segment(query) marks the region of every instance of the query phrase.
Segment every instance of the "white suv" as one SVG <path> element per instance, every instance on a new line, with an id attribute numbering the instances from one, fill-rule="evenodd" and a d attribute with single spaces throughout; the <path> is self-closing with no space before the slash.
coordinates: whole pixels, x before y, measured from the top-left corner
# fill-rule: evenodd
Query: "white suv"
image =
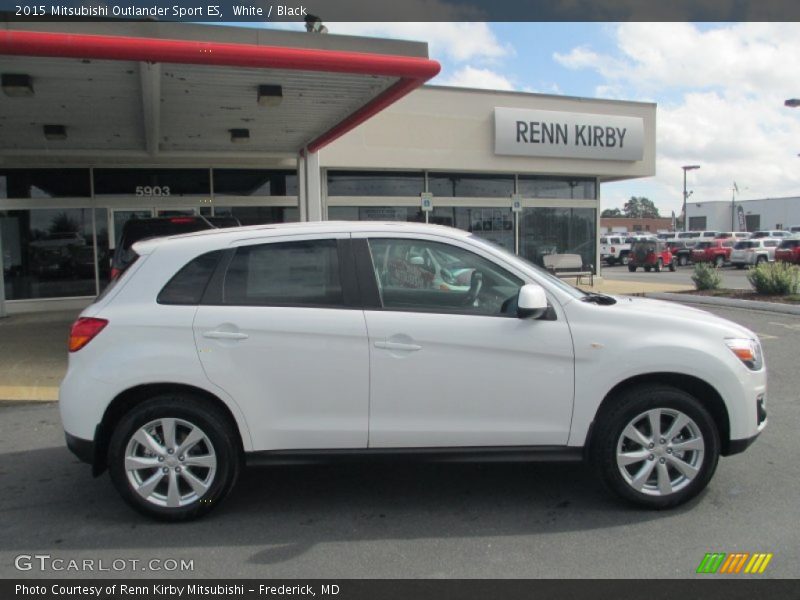
<path id="1" fill-rule="evenodd" d="M 768 262 L 774 262 L 776 251 L 782 240 L 762 237 L 736 242 L 731 253 L 730 263 L 740 270 L 748 266 L 753 266 Z"/>
<path id="2" fill-rule="evenodd" d="M 431 225 L 327 222 L 214 230 L 136 243 L 137 260 L 80 317 L 71 331 L 69 369 L 60 389 L 60 408 L 69 447 L 99 474 L 107 468 L 118 491 L 136 509 L 161 519 L 195 518 L 217 505 L 230 491 L 244 462 L 281 463 L 398 455 L 434 460 L 590 460 L 610 489 L 626 499 L 654 508 L 674 507 L 699 493 L 712 478 L 719 456 L 742 452 L 766 426 L 766 375 L 760 344 L 754 332 L 705 312 L 654 300 L 589 294 L 572 287 L 501 248 L 460 230 Z M 445 257 L 432 269 L 423 258 L 427 252 Z"/>

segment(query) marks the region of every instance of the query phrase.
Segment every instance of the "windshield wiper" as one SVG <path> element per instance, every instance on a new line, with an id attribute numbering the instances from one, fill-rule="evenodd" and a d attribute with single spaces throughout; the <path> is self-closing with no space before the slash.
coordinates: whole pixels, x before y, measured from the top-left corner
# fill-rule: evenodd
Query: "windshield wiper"
<path id="1" fill-rule="evenodd" d="M 603 294 L 595 292 L 585 292 L 586 295 L 581 299 L 582 301 L 596 303 L 602 305 L 612 305 L 616 303 L 616 301 L 613 297 Z"/>

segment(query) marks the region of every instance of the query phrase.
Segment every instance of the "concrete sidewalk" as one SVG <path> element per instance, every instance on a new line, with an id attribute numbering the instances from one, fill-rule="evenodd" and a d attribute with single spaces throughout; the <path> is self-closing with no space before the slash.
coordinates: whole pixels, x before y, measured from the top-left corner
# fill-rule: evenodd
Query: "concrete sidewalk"
<path id="1" fill-rule="evenodd" d="M 52 401 L 58 399 L 58 387 L 67 367 L 67 342 L 70 326 L 77 316 L 78 311 L 60 311 L 55 312 L 14 315 L 0 319 L 0 400 L 29 401 Z M 686 288 L 679 285 L 648 282 L 644 283 L 607 280 L 596 280 L 595 286 L 580 286 L 584 289 L 609 294 L 641 294 L 679 291 Z"/>
<path id="2" fill-rule="evenodd" d="M 0 319 L 0 400 L 58 400 L 58 387 L 67 367 L 67 345 L 70 327 L 78 313 L 74 311 L 60 312 L 36 313 L 15 315 Z"/>

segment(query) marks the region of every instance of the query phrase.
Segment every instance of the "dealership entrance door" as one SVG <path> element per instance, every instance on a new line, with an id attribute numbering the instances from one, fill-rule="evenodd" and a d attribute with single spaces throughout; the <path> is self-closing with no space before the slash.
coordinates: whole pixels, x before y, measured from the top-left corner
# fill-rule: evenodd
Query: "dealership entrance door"
<path id="1" fill-rule="evenodd" d="M 121 208 L 114 208 L 109 211 L 109 221 L 108 225 L 109 239 L 109 245 L 112 254 L 119 242 L 124 226 L 129 220 L 144 219 L 155 217 L 170 217 L 191 216 L 208 213 L 206 216 L 210 216 L 210 208 L 203 210 L 199 207 L 179 207 L 153 206 L 151 207 Z"/>

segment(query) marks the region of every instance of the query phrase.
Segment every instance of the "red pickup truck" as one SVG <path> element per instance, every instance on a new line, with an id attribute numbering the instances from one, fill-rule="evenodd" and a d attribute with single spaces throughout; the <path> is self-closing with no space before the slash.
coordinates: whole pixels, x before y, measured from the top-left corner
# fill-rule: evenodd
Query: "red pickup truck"
<path id="1" fill-rule="evenodd" d="M 692 259 L 694 263 L 703 262 L 712 262 L 717 267 L 721 267 L 730 260 L 731 253 L 736 240 L 732 238 L 717 239 L 706 241 L 701 241 L 696 244 L 692 251 Z"/>

